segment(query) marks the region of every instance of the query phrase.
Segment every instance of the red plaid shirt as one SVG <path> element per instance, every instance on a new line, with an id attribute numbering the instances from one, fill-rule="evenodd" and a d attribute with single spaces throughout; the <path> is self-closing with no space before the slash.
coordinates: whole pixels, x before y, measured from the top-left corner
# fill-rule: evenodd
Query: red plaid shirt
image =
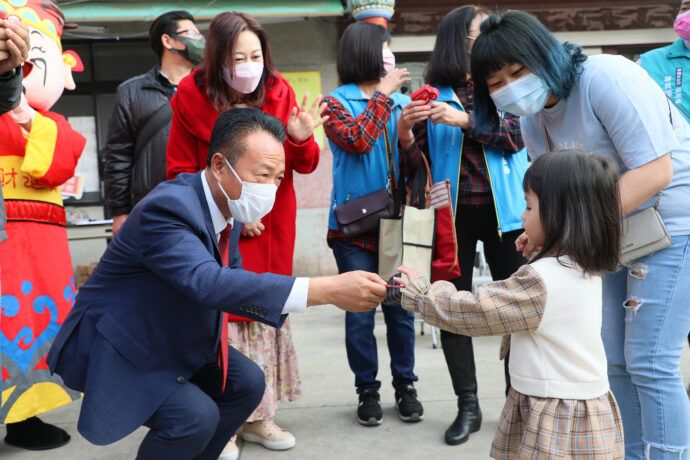
<path id="1" fill-rule="evenodd" d="M 336 98 L 329 96 L 323 99 L 327 106 L 324 115 L 329 117 L 324 124 L 326 134 L 330 140 L 346 151 L 353 154 L 366 154 L 370 152 L 383 132 L 384 127 L 390 118 L 394 101 L 381 92 L 376 91 L 369 101 L 365 110 L 356 119 Z M 338 239 L 371 252 L 376 252 L 378 247 L 378 234 L 374 233 L 360 236 L 356 238 L 348 239 L 339 231 L 328 229 L 327 240 L 330 247 L 333 239 Z M 406 161 L 406 155 L 401 155 L 400 168 L 403 173 L 408 173 L 410 169 L 416 168 L 418 161 Z"/>
<path id="2" fill-rule="evenodd" d="M 469 128 L 464 130 L 464 139 L 461 157 L 460 174 L 458 188 L 458 205 L 485 205 L 492 204 L 493 200 L 483 148 L 484 145 L 512 152 L 516 152 L 523 148 L 524 144 L 520 130 L 519 118 L 507 113 L 500 120 L 498 128 L 495 132 L 480 131 L 474 124 L 475 120 L 472 112 L 474 107 L 473 92 L 473 84 L 470 80 L 461 83 L 455 92 L 460 102 L 470 117 Z M 428 156 L 427 121 L 416 124 L 414 128 L 415 142 L 406 152 L 412 159 L 418 154 L 417 148 Z"/>

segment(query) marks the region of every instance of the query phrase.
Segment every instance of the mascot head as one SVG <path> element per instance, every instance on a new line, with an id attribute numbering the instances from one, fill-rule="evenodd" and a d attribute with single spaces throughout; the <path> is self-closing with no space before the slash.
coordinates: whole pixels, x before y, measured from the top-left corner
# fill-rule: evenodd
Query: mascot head
<path id="1" fill-rule="evenodd" d="M 0 12 L 5 12 L 9 16 L 15 16 L 30 27 L 30 48 L 28 60 L 23 66 L 24 80 L 24 86 L 29 105 L 35 109 L 48 111 L 60 97 L 64 89 L 74 90 L 75 86 L 71 71 L 83 71 L 83 63 L 77 54 L 73 51 L 62 51 L 61 38 L 63 30 L 66 26 L 63 13 L 54 0 L 0 0 Z"/>

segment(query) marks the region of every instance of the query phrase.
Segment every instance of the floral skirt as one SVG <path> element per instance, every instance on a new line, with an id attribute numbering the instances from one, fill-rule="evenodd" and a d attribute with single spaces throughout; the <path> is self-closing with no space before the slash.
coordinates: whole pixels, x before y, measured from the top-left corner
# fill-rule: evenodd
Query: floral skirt
<path id="1" fill-rule="evenodd" d="M 522 394 L 511 388 L 499 420 L 498 428 L 491 449 L 491 457 L 501 460 L 555 458 L 589 460 L 624 459 L 623 427 L 619 409 L 611 391 L 598 398 L 586 400 L 571 400 L 535 397 Z"/>
<path id="2" fill-rule="evenodd" d="M 266 389 L 262 401 L 246 422 L 274 419 L 278 401 L 285 400 L 291 401 L 299 399 L 301 395 L 301 383 L 298 366 L 296 351 L 293 344 L 290 324 L 288 318 L 280 330 L 257 322 L 229 322 L 229 344 L 259 365 L 264 372 L 266 381 Z"/>

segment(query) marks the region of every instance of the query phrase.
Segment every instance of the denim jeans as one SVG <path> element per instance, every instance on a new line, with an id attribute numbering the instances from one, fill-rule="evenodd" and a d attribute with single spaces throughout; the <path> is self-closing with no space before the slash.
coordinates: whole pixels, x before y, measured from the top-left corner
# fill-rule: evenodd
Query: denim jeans
<path id="1" fill-rule="evenodd" d="M 346 313 L 345 329 L 347 358 L 351 369 L 355 375 L 355 385 L 358 393 L 366 389 L 379 389 L 382 383 L 377 380 L 378 366 L 377 344 L 374 334 L 375 310 L 362 313 Z M 418 381 L 417 377 L 414 373 L 414 345 L 415 339 L 414 314 L 405 310 L 399 305 L 382 307 L 387 332 L 386 336 L 390 358 L 393 388 L 397 388 Z M 335 240 L 331 244 L 340 274 L 358 269 L 374 273 L 378 272 L 378 255 L 342 241 Z"/>
<path id="2" fill-rule="evenodd" d="M 690 236 L 673 236 L 674 244 L 668 248 L 638 260 L 628 268 L 624 268 L 605 277 L 603 286 L 604 304 L 602 334 L 607 356 L 610 385 L 619 404 L 623 420 L 627 459 L 688 459 L 690 451 L 690 403 L 684 388 L 679 364 L 690 326 Z"/>

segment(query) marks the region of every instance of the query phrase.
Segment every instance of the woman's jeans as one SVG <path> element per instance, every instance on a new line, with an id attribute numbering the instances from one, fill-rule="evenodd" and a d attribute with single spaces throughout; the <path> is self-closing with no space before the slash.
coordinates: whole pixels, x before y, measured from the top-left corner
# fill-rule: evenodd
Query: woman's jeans
<path id="1" fill-rule="evenodd" d="M 690 403 L 684 387 L 679 365 L 690 327 L 690 236 L 673 236 L 673 246 L 638 260 L 628 267 L 606 276 L 603 283 L 604 301 L 602 335 L 607 354 L 610 385 L 619 405 L 623 419 L 627 459 L 688 459 L 690 452 Z"/>
<path id="2" fill-rule="evenodd" d="M 346 348 L 349 365 L 355 376 L 355 384 L 358 393 L 366 389 L 380 390 L 381 382 L 376 379 L 378 368 L 377 343 L 374 335 L 375 309 L 368 312 L 358 313 L 346 312 Z M 418 381 L 417 377 L 414 373 L 414 345 L 415 341 L 414 314 L 405 310 L 399 305 L 382 307 L 387 331 L 386 335 L 394 389 Z M 341 241 L 333 240 L 332 247 L 337 264 L 340 273 L 358 270 L 378 273 L 378 254 Z"/>

